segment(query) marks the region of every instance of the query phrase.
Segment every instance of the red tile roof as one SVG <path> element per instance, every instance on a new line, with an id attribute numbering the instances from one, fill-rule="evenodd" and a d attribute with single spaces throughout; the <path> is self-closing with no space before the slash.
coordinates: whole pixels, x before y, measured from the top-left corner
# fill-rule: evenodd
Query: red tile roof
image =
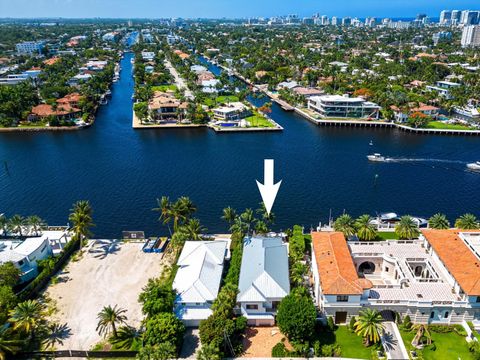
<path id="1" fill-rule="evenodd" d="M 55 116 L 59 116 L 68 115 L 68 114 L 80 112 L 80 109 L 76 108 L 73 107 L 68 104 L 66 104 L 58 105 L 57 109 L 54 110 L 52 106 L 47 104 L 41 104 L 34 107 L 33 107 L 31 112 L 32 114 L 40 117 Z"/>
<path id="2" fill-rule="evenodd" d="M 422 230 L 423 234 L 450 273 L 456 280 L 464 292 L 470 296 L 480 296 L 480 261 L 475 255 L 467 246 L 463 240 L 458 235 L 461 231 L 453 229 L 454 230 Z"/>
<path id="3" fill-rule="evenodd" d="M 322 292 L 327 295 L 361 295 L 365 289 L 369 289 L 374 285 L 368 280 L 363 278 L 359 278 L 343 233 L 339 232 L 312 232 L 312 244 L 319 273 Z"/>

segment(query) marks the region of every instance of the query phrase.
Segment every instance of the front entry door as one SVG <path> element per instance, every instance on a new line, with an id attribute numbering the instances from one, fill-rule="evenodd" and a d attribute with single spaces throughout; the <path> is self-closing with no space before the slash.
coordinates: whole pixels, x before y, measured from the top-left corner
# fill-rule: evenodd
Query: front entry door
<path id="1" fill-rule="evenodd" d="M 347 312 L 336 312 L 335 315 L 335 324 L 342 324 L 346 323 L 347 317 Z"/>

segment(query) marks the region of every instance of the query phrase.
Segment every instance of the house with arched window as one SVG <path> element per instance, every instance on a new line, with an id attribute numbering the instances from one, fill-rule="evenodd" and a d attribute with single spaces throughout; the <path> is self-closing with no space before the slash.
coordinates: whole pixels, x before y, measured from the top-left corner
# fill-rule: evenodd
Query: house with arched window
<path id="1" fill-rule="evenodd" d="M 358 314 L 365 307 L 376 309 L 383 314 L 385 318 L 392 318 L 397 312 L 402 318 L 408 314 L 412 321 L 418 323 L 453 324 L 471 320 L 480 325 L 480 232 L 460 232 L 456 230 L 423 230 L 417 240 L 397 240 L 366 242 L 347 241 L 341 232 L 312 232 L 312 269 L 315 298 L 323 317 L 333 316 L 336 323 L 345 323 Z"/>

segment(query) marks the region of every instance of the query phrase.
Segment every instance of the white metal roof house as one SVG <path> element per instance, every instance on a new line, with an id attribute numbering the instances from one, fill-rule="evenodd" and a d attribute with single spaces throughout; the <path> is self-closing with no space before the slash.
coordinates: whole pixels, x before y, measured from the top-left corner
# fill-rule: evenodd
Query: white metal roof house
<path id="1" fill-rule="evenodd" d="M 177 291 L 178 295 L 175 301 L 175 312 L 178 318 L 183 321 L 185 325 L 193 327 L 198 326 L 200 321 L 209 317 L 212 313 L 211 306 L 218 294 L 224 266 L 224 261 L 227 255 L 228 241 L 219 240 L 217 241 L 186 241 L 177 263 L 179 267 L 173 283 L 173 289 Z"/>
<path id="2" fill-rule="evenodd" d="M 18 241 L 0 241 L 0 263 L 12 262 L 21 272 L 21 276 L 20 281 L 23 282 L 29 281 L 38 275 L 37 262 L 46 258 L 52 255 L 52 250 L 48 238 L 42 237 L 37 237 L 33 238 L 28 238 L 22 242 Z"/>
<path id="3" fill-rule="evenodd" d="M 273 325 L 275 321 L 276 308 L 279 303 L 290 291 L 288 256 L 288 249 L 287 244 L 283 243 L 282 238 L 278 237 L 267 238 L 263 237 L 253 237 L 249 238 L 245 238 L 239 283 L 239 293 L 237 296 L 237 302 L 243 316 L 247 317 L 249 325 Z"/>

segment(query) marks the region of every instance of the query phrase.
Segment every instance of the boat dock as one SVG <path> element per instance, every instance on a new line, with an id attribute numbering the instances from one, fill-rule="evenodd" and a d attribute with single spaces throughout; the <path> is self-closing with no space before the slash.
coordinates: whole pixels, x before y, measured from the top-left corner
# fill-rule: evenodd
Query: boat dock
<path id="1" fill-rule="evenodd" d="M 234 70 L 219 64 L 217 66 L 230 73 L 250 86 L 268 96 L 272 101 L 276 103 L 285 111 L 295 111 L 296 113 L 319 126 L 369 127 L 390 128 L 396 128 L 402 131 L 418 134 L 451 135 L 459 135 L 480 136 L 480 130 L 466 130 L 444 129 L 413 128 L 408 126 L 388 121 L 349 119 L 318 119 L 310 115 L 301 109 L 290 104 L 283 100 L 279 99 L 266 89 L 251 82 Z M 210 61 L 205 55 L 202 55 Z"/>

